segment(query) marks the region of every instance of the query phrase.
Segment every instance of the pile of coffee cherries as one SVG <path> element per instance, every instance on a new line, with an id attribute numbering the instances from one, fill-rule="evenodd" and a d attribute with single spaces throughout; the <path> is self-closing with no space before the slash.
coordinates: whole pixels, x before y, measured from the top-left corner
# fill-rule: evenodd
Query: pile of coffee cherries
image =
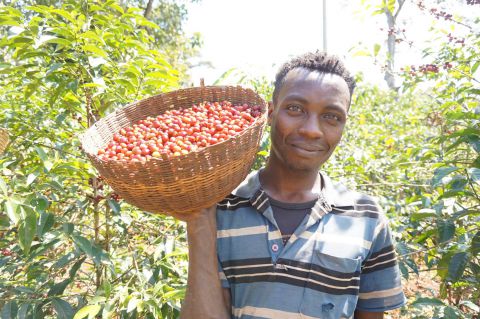
<path id="1" fill-rule="evenodd" d="M 204 102 L 186 109 L 176 110 L 169 110 L 156 117 L 149 117 L 136 123 L 129 127 L 122 128 L 119 132 L 113 135 L 113 140 L 109 142 L 105 148 L 98 150 L 98 156 L 103 160 L 147 161 L 153 158 L 171 157 L 184 155 L 190 152 L 222 142 L 239 134 L 254 123 L 256 118 L 262 114 L 261 106 L 235 105 L 227 101 L 222 102 Z"/>

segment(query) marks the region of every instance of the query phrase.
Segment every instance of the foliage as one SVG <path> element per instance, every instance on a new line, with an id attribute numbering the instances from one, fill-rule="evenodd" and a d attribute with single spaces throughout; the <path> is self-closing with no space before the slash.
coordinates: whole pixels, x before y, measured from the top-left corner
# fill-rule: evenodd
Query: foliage
<path id="1" fill-rule="evenodd" d="M 166 56 L 169 63 L 178 71 L 184 83 L 187 79 L 187 72 L 190 65 L 189 59 L 197 54 L 202 42 L 200 34 L 196 33 L 190 36 L 186 35 L 182 28 L 183 23 L 187 17 L 187 9 L 185 3 L 168 0 L 162 0 L 158 1 L 154 1 L 154 6 L 149 16 L 150 20 L 160 27 L 150 30 L 158 47 Z M 130 0 L 126 2 L 134 6 L 141 7 L 148 7 L 148 2 L 153 1 L 137 0 Z M 190 0 L 190 2 L 195 2 L 199 0 Z"/>
<path id="2" fill-rule="evenodd" d="M 417 5 L 420 10 L 436 19 L 450 22 L 449 28 L 441 29 L 437 22 L 432 29 L 435 35 L 431 45 L 423 50 L 424 59 L 430 63 L 405 67 L 401 75 L 404 79 L 400 94 L 390 93 L 391 98 L 386 100 L 384 95 L 370 90 L 366 95 L 370 101 L 366 105 L 370 114 L 363 112 L 359 115 L 370 119 L 362 123 L 353 123 L 354 131 L 347 132 L 347 141 L 353 141 L 355 146 L 346 145 L 346 150 L 354 159 L 342 155 L 344 148 L 336 155 L 342 165 L 343 173 L 350 181 L 380 196 L 396 227 L 400 265 L 403 274 L 408 280 L 409 274 L 431 269 L 436 271 L 440 285 L 440 292 L 434 298 L 418 295 L 406 312 L 410 318 L 473 318 L 480 310 L 480 262 L 478 245 L 480 227 L 479 166 L 480 135 L 479 82 L 478 75 L 480 42 L 479 37 L 479 20 L 463 20 L 454 13 L 437 8 L 428 8 L 420 1 Z M 355 106 L 362 101 L 365 88 L 361 88 Z M 417 118 L 417 123 L 406 121 L 412 115 Z M 394 98 L 397 108 L 389 106 Z M 376 129 L 371 120 L 382 125 Z M 390 153 L 391 145 L 400 147 Z M 378 100 L 382 110 L 375 109 Z M 366 144 L 363 138 L 367 138 L 370 144 Z M 357 182 L 363 178 L 363 185 Z M 388 122 L 392 118 L 396 123 Z M 382 134 L 383 128 L 388 133 Z"/>
<path id="3" fill-rule="evenodd" d="M 435 138 L 426 141 L 421 159 L 425 162 L 432 162 L 433 174 L 430 182 L 431 186 L 428 192 L 420 193 L 411 199 L 420 208 L 418 212 L 410 216 L 408 225 L 405 229 L 406 239 L 414 242 L 418 249 L 424 250 L 424 262 L 430 269 L 435 269 L 441 281 L 440 298 L 446 300 L 445 304 L 435 307 L 435 313 L 443 313 L 443 318 L 470 318 L 472 313 L 478 313 L 480 296 L 480 257 L 479 253 L 480 225 L 480 89 L 480 82 L 478 76 L 480 40 L 478 33 L 471 32 L 461 41 L 452 41 L 452 36 L 440 31 L 435 41 L 440 44 L 437 52 L 427 48 L 424 55 L 431 60 L 430 68 L 424 68 L 414 73 L 407 69 L 405 90 L 419 94 L 429 95 L 433 111 L 430 115 L 430 119 L 437 132 Z M 478 20 L 468 27 L 473 31 L 479 27 Z M 433 84 L 427 90 L 420 85 Z"/>
<path id="4" fill-rule="evenodd" d="M 143 318 L 174 317 L 178 315 L 179 304 L 184 290 L 186 257 L 184 228 L 171 219 L 149 215 L 117 202 L 115 196 L 96 174 L 79 148 L 78 135 L 97 119 L 121 105 L 179 86 L 179 74 L 155 47 L 155 40 L 148 29 L 159 29 L 156 24 L 144 18 L 139 9 L 121 7 L 114 1 L 65 1 L 60 8 L 35 5 L 24 7 L 20 10 L 9 6 L 0 6 L 0 57 L 0 126 L 9 128 L 12 141 L 0 162 L 0 247 L 0 307 L 3 318 L 73 318 L 93 317 L 100 313 L 102 317 Z"/>

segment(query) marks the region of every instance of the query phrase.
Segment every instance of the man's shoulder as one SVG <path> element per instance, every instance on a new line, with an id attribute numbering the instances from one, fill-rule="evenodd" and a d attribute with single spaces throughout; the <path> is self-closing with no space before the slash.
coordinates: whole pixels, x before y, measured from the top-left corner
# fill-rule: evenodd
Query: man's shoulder
<path id="1" fill-rule="evenodd" d="M 335 206 L 346 206 L 367 205 L 374 206 L 378 209 L 379 205 L 379 201 L 377 197 L 359 191 L 355 189 L 349 188 L 343 183 L 332 179 L 327 175 L 321 171 L 321 175 L 324 182 L 324 193 L 328 201 Z"/>

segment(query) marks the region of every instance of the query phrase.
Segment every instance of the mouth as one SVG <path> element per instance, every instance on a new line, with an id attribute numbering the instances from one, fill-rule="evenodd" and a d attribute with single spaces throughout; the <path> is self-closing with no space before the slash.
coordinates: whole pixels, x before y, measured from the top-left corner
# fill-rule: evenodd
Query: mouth
<path id="1" fill-rule="evenodd" d="M 318 155 L 318 153 L 325 151 L 325 148 L 318 146 L 311 145 L 305 144 L 291 144 L 292 147 L 299 152 L 304 154 L 311 155 Z"/>

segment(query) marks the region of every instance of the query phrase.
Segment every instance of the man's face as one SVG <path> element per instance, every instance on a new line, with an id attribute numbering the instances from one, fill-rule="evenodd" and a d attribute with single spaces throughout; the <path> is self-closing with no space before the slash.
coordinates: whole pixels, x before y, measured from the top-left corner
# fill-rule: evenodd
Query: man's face
<path id="1" fill-rule="evenodd" d="M 269 122 L 271 126 L 271 137 L 272 141 L 271 156 L 274 161 L 282 163 L 287 169 L 304 171 L 317 170 L 329 158 L 340 141 L 346 121 L 350 100 L 350 93 L 346 82 L 340 76 L 332 74 L 323 74 L 299 68 L 291 71 L 286 75 L 284 84 L 280 89 L 274 102 L 269 111 Z"/>

